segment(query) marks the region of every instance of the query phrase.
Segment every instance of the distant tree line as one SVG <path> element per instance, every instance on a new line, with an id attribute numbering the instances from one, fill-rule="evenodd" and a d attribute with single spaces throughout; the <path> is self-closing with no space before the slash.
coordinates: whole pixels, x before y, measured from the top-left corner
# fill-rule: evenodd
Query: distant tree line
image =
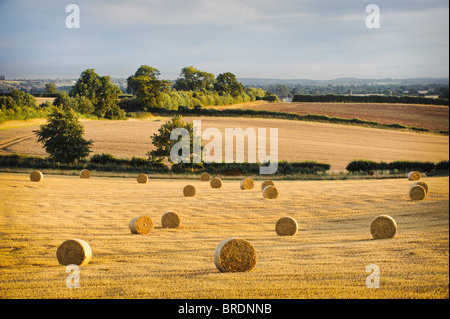
<path id="1" fill-rule="evenodd" d="M 38 106 L 36 103 L 36 98 L 32 95 L 28 93 L 21 91 L 17 90 L 13 90 L 10 95 L 0 95 L 0 123 L 7 121 L 14 120 L 25 120 L 33 118 L 44 117 L 48 114 L 49 109 L 49 105 L 42 105 Z"/>
<path id="2" fill-rule="evenodd" d="M 370 94 L 374 95 L 399 96 L 438 96 L 438 98 L 449 99 L 449 85 L 440 83 L 422 84 L 345 84 L 347 85 L 341 84 L 334 85 L 328 84 L 293 84 L 289 85 L 283 84 L 267 84 L 257 86 L 278 96 L 280 99 L 291 98 L 296 95 L 300 94 L 307 95 L 325 95 L 329 94 L 344 95 L 366 95 Z"/>
<path id="3" fill-rule="evenodd" d="M 227 105 L 263 99 L 270 101 L 279 101 L 278 97 L 259 88 L 245 88 L 242 84 L 238 82 L 235 75 L 229 72 L 219 74 L 217 77 L 210 73 L 197 69 L 192 66 L 186 67 L 182 69 L 179 76 L 173 83 L 169 81 L 160 79 L 160 73 L 158 69 L 143 64 L 134 74 L 127 78 L 127 93 L 132 94 L 130 98 L 123 98 L 120 102 L 120 107 L 125 110 L 130 111 L 147 111 L 153 108 L 158 108 L 174 110 L 180 106 L 192 108 L 197 107 L 219 105 Z"/>
<path id="4" fill-rule="evenodd" d="M 391 103 L 414 104 L 443 105 L 449 105 L 449 99 L 435 99 L 423 97 L 415 96 L 390 96 L 370 95 L 366 96 L 344 95 L 327 94 L 325 95 L 308 95 L 298 94 L 293 97 L 292 102 L 340 102 L 345 103 L 349 102 L 368 103 Z"/>

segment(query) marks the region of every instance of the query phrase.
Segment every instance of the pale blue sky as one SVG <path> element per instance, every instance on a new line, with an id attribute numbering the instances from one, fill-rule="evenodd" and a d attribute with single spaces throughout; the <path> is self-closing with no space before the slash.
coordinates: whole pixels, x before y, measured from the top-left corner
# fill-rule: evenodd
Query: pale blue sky
<path id="1" fill-rule="evenodd" d="M 447 0 L 379 0 L 344 0 L 340 1 L 322 0 L 145 0 L 126 1 L 122 0 L 72 0 L 66 1 L 56 0 L 30 1 L 18 0 L 0 0 L 0 73 L 8 78 L 78 77 L 84 69 L 93 68 L 101 75 L 116 77 L 127 77 L 135 72 L 139 66 L 145 64 L 158 68 L 163 79 L 175 79 L 183 67 L 190 65 L 212 73 L 232 72 L 239 78 L 249 77 L 290 79 L 297 78 L 323 80 L 344 77 L 377 78 L 449 77 L 449 4 Z M 380 7 L 380 29 L 368 29 L 365 24 L 367 14 L 364 8 L 372 2 Z M 66 6 L 73 3 L 80 7 L 80 29 L 66 29 Z"/>

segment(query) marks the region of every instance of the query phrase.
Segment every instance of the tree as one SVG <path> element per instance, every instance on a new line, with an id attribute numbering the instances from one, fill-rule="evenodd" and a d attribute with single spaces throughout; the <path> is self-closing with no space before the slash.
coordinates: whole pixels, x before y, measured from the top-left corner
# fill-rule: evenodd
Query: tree
<path id="1" fill-rule="evenodd" d="M 156 150 L 153 150 L 147 153 L 151 162 L 162 162 L 166 157 L 171 163 L 170 154 L 171 150 L 173 146 L 179 142 L 181 138 L 176 139 L 178 140 L 171 140 L 170 137 L 173 130 L 177 128 L 182 128 L 186 129 L 189 134 L 189 146 L 190 144 L 189 159 L 190 163 L 193 163 L 193 148 L 194 130 L 193 123 L 186 122 L 182 121 L 181 115 L 174 115 L 171 120 L 162 125 L 158 130 L 158 133 L 154 133 L 152 137 L 152 143 L 156 148 Z M 202 151 L 203 147 L 201 147 L 200 156 Z"/>
<path id="2" fill-rule="evenodd" d="M 158 69 L 151 67 L 147 65 L 142 65 L 142 66 L 138 68 L 134 75 L 128 77 L 127 80 L 127 92 L 131 94 L 135 94 L 135 90 L 136 92 L 139 88 L 139 85 L 135 82 L 136 78 L 143 76 L 151 80 L 158 80 L 160 75 L 160 71 Z"/>
<path id="3" fill-rule="evenodd" d="M 38 142 L 43 143 L 43 146 L 47 153 L 49 153 L 51 158 L 58 162 L 67 163 L 72 163 L 80 159 L 87 157 L 91 151 L 92 141 L 88 141 L 83 137 L 84 133 L 84 128 L 79 122 L 73 110 L 69 108 L 66 112 L 61 108 L 55 107 L 53 111 L 48 118 L 48 123 L 40 126 L 40 130 L 34 131 L 38 138 Z"/>
<path id="4" fill-rule="evenodd" d="M 143 64 L 135 73 L 135 74 L 127 78 L 127 92 L 133 93 L 146 110 L 152 107 L 161 107 L 164 99 L 164 94 L 170 92 L 170 82 L 158 78 L 160 74 L 159 70 Z"/>
<path id="5" fill-rule="evenodd" d="M 278 84 L 273 88 L 274 94 L 281 98 L 291 98 L 292 96 L 291 91 L 286 85 L 282 84 Z"/>
<path id="6" fill-rule="evenodd" d="M 236 97 L 245 93 L 245 89 L 243 85 L 237 81 L 236 76 L 230 72 L 226 72 L 218 75 L 216 81 L 214 85 L 215 90 L 222 94 L 229 94 L 234 97 Z"/>
<path id="7" fill-rule="evenodd" d="M 63 91 L 58 93 L 54 101 L 53 100 L 53 105 L 59 107 L 65 111 L 71 109 L 75 111 L 77 110 L 78 106 L 77 100 L 73 97 L 70 97 L 67 93 Z"/>
<path id="8" fill-rule="evenodd" d="M 192 66 L 182 68 L 179 78 L 174 82 L 173 88 L 180 91 L 194 91 L 213 90 L 215 81 L 215 77 L 214 74 L 202 71 L 197 69 Z"/>
<path id="9" fill-rule="evenodd" d="M 55 84 L 50 82 L 45 84 L 44 94 L 49 95 L 53 95 L 58 93 L 58 91 Z"/>
<path id="10" fill-rule="evenodd" d="M 118 107 L 118 99 L 121 92 L 118 87 L 110 82 L 110 76 L 100 76 L 96 74 L 94 69 L 87 69 L 81 73 L 80 77 L 76 83 L 71 89 L 69 93 L 70 97 L 85 96 L 91 102 L 94 107 L 94 114 L 98 117 L 112 119 L 121 119 L 125 118 L 125 113 Z"/>

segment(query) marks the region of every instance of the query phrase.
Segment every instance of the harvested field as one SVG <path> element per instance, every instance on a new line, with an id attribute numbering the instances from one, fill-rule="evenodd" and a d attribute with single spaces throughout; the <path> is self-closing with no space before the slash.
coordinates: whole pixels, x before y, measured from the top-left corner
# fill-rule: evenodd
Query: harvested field
<path id="1" fill-rule="evenodd" d="M 184 117 L 185 122 L 195 119 L 202 119 L 202 132 L 207 128 L 212 127 L 217 128 L 221 131 L 223 139 L 223 150 L 225 150 L 225 128 L 255 128 L 266 128 L 269 135 L 269 128 L 278 128 L 278 159 L 290 161 L 317 161 L 331 164 L 331 170 L 342 171 L 350 161 L 357 159 L 366 159 L 389 162 L 397 160 L 427 161 L 436 162 L 449 159 L 449 136 L 396 131 L 344 125 L 271 119 L 228 118 L 204 117 Z M 154 148 L 151 142 L 151 137 L 168 118 L 151 118 L 144 120 L 107 121 L 82 120 L 85 130 L 85 138 L 94 140 L 93 153 L 111 153 L 118 157 L 131 158 L 132 156 L 147 157 L 146 153 Z M 16 153 L 34 155 L 47 155 L 41 145 L 36 142 L 36 138 L 32 131 L 38 129 L 39 125 L 34 125 L 0 130 L 0 153 Z M 266 142 L 269 146 L 269 137 Z M 247 150 L 247 142 L 244 149 Z"/>
<path id="2" fill-rule="evenodd" d="M 297 103 L 264 103 L 244 105 L 238 107 L 242 109 L 265 110 L 292 113 L 303 115 L 311 114 L 324 115 L 348 119 L 357 118 L 369 121 L 373 121 L 384 124 L 393 124 L 397 123 L 411 127 L 424 128 L 434 131 L 449 131 L 449 106 L 444 106 L 405 104 L 375 103 Z M 238 108 L 232 105 L 224 107 L 217 106 L 216 109 L 233 108 Z"/>
<path id="3" fill-rule="evenodd" d="M 195 197 L 183 198 L 182 190 L 187 181 L 177 180 L 155 180 L 145 186 L 137 184 L 135 177 L 117 178 L 93 177 L 87 181 L 75 176 L 47 175 L 42 183 L 31 183 L 28 174 L 0 173 L 0 298 L 275 298 L 449 298 L 449 177 L 426 177 L 422 179 L 430 188 L 424 201 L 412 201 L 407 193 L 411 183 L 408 179 L 317 181 L 276 181 L 280 196 L 274 201 L 263 200 L 259 186 L 245 192 L 240 189 L 239 180 L 226 180 L 221 189 L 211 189 L 210 185 L 199 180 L 194 182 L 197 192 Z M 242 273 L 221 273 L 214 264 L 214 251 L 223 238 L 239 237 L 251 241 L 257 252 L 258 260 L 254 270 Z M 66 287 L 67 270 L 57 262 L 56 251 L 60 244 L 74 237 L 88 242 L 92 250 L 92 258 L 88 265 L 80 267 L 80 288 L 70 289 Z M 156 221 L 168 210 L 176 211 L 184 220 L 179 228 L 169 229 L 156 225 L 150 234 L 143 236 L 132 235 L 128 227 L 129 221 L 136 216 L 147 215 Z M 374 240 L 370 232 L 370 224 L 377 215 L 388 215 L 395 219 L 398 229 L 394 239 Z M 275 221 L 286 216 L 294 217 L 300 227 L 296 236 L 278 236 L 274 230 Z M 366 288 L 366 266 L 376 264 L 380 270 L 380 288 Z"/>

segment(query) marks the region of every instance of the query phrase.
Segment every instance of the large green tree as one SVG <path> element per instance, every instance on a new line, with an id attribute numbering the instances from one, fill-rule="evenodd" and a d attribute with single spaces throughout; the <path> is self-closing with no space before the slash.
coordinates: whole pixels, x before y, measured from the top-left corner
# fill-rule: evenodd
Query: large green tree
<path id="1" fill-rule="evenodd" d="M 73 97 L 77 96 L 85 96 L 91 102 L 94 107 L 94 113 L 97 117 L 112 119 L 123 119 L 125 116 L 124 112 L 118 107 L 118 99 L 121 92 L 118 87 L 110 82 L 110 76 L 99 76 L 94 69 L 87 69 L 81 73 L 80 77 L 73 87 L 70 89 L 69 95 Z"/>
<path id="2" fill-rule="evenodd" d="M 245 93 L 245 89 L 243 85 L 239 82 L 237 81 L 236 77 L 233 73 L 227 72 L 218 75 L 216 81 L 214 85 L 215 90 L 223 94 L 223 93 L 228 94 L 234 97 L 236 97 Z"/>
<path id="3" fill-rule="evenodd" d="M 58 93 L 58 91 L 55 84 L 49 82 L 45 84 L 44 94 L 49 95 L 53 95 Z"/>
<path id="4" fill-rule="evenodd" d="M 127 78 L 127 92 L 132 94 L 136 94 L 134 93 L 139 90 L 139 84 L 135 81 L 140 77 L 144 77 L 150 80 L 159 80 L 160 72 L 158 69 L 151 67 L 147 65 L 141 65 L 135 73 Z"/>
<path id="5" fill-rule="evenodd" d="M 160 73 L 158 69 L 143 64 L 135 73 L 135 74 L 127 78 L 127 92 L 134 94 L 145 110 L 152 107 L 161 107 L 164 99 L 164 94 L 170 92 L 170 82 L 165 80 L 160 80 L 159 77 Z"/>
<path id="6" fill-rule="evenodd" d="M 202 71 L 193 67 L 194 66 L 190 66 L 182 69 L 179 78 L 174 82 L 173 88 L 180 91 L 194 91 L 213 90 L 214 88 L 215 78 L 214 74 Z"/>
<path id="7" fill-rule="evenodd" d="M 171 153 L 172 148 L 182 140 L 187 143 L 184 144 L 186 148 L 184 151 L 189 154 L 177 154 L 177 157 L 183 158 L 183 163 L 178 164 L 187 167 L 193 167 L 201 163 L 201 154 L 204 148 L 201 144 L 201 137 L 199 136 L 200 132 L 195 132 L 194 126 L 192 122 L 184 122 L 181 115 L 174 115 L 171 120 L 166 122 L 158 129 L 158 133 L 154 133 L 152 137 L 152 142 L 156 149 L 149 152 L 147 154 L 152 162 L 160 162 L 166 159 L 170 162 L 172 162 Z M 171 134 L 176 129 L 183 129 L 187 136 L 183 136 L 175 134 L 177 139 L 171 140 Z M 197 138 L 200 148 L 195 151 L 199 153 L 195 159 L 195 161 L 199 161 L 195 165 L 194 160 L 194 138 Z M 178 151 L 182 153 L 182 148 L 177 148 Z"/>
<path id="8" fill-rule="evenodd" d="M 65 111 L 61 108 L 55 107 L 51 114 L 49 115 L 47 124 L 40 126 L 40 130 L 34 131 L 38 138 L 38 142 L 42 143 L 44 148 L 51 158 L 62 163 L 72 163 L 80 159 L 87 157 L 91 151 L 92 141 L 89 141 L 84 138 L 84 128 L 79 122 L 73 110 L 69 108 Z"/>

